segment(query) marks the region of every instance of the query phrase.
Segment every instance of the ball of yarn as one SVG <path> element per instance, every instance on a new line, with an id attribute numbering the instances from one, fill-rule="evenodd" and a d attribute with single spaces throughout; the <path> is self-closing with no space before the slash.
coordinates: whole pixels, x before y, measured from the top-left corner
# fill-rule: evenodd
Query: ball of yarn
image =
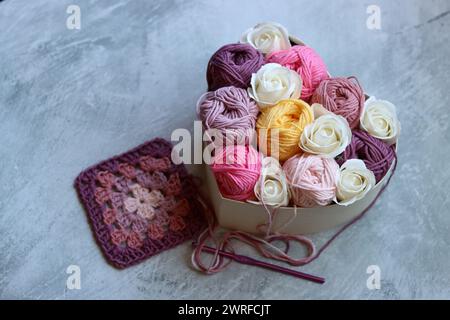
<path id="1" fill-rule="evenodd" d="M 257 150 L 250 146 L 236 145 L 238 146 L 228 146 L 218 151 L 222 151 L 215 155 L 211 167 L 222 195 L 227 198 L 239 201 L 244 201 L 254 197 L 253 189 L 259 178 L 261 170 L 261 156 Z"/>
<path id="2" fill-rule="evenodd" d="M 307 103 L 301 100 L 291 99 L 281 101 L 272 107 L 263 109 L 260 114 L 257 120 L 258 141 L 259 149 L 266 155 L 276 157 L 276 148 L 278 148 L 278 158 L 280 162 L 285 161 L 294 155 L 301 152 L 299 145 L 299 140 L 304 128 L 314 120 L 312 109 Z"/>
<path id="3" fill-rule="evenodd" d="M 365 100 L 365 96 L 363 90 L 358 81 L 355 77 L 351 77 L 347 78 L 331 78 L 321 82 L 315 91 L 311 99 L 311 103 L 318 103 L 323 105 L 326 109 L 347 119 L 349 126 L 353 129 L 358 127 Z"/>
<path id="4" fill-rule="evenodd" d="M 230 142 L 236 142 L 240 144 L 249 142 L 253 134 L 259 109 L 255 101 L 252 100 L 245 89 L 229 86 L 220 88 L 212 92 L 208 92 L 201 97 L 197 105 L 197 109 L 198 115 L 202 122 L 205 129 L 214 129 L 218 130 L 220 134 Z"/>
<path id="5" fill-rule="evenodd" d="M 339 166 L 333 158 L 324 158 L 316 155 L 306 154 L 297 155 L 284 163 L 283 168 L 292 192 L 292 199 L 295 205 L 302 207 L 326 206 L 332 202 L 336 193 L 336 185 L 339 173 Z"/>
<path id="6" fill-rule="evenodd" d="M 250 84 L 251 77 L 264 63 L 263 55 L 249 44 L 229 44 L 222 47 L 216 52 L 212 56 L 208 64 L 207 73 L 208 91 L 213 91 L 226 86 L 233 86 L 246 89 Z"/>
<path id="7" fill-rule="evenodd" d="M 390 146 L 366 132 L 361 130 L 354 130 L 352 134 L 352 139 L 350 144 L 342 154 L 337 159 L 338 164 L 342 164 L 349 159 L 358 159 L 363 160 L 367 168 L 373 172 L 377 183 L 384 177 L 390 168 L 395 158 L 395 146 Z"/>
<path id="8" fill-rule="evenodd" d="M 301 97 L 302 100 L 309 101 L 314 92 L 322 81 L 329 78 L 326 65 L 318 54 L 310 47 L 301 45 L 296 45 L 289 49 L 275 52 L 266 57 L 267 63 L 276 63 L 295 71 L 299 74 L 303 82 Z"/>

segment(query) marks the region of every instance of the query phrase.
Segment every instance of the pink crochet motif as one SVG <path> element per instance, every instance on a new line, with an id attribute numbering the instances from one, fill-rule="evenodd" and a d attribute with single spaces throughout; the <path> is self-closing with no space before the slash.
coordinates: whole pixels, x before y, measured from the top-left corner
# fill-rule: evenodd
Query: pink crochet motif
<path id="1" fill-rule="evenodd" d="M 176 165 L 171 162 L 170 158 L 172 147 L 170 142 L 157 138 L 121 155 L 102 162 L 82 172 L 75 180 L 75 185 L 80 199 L 86 211 L 96 238 L 107 260 L 116 267 L 124 268 L 142 261 L 151 256 L 195 237 L 206 225 L 203 214 L 202 207 L 196 199 L 197 191 L 191 178 L 188 174 L 184 165 Z"/>

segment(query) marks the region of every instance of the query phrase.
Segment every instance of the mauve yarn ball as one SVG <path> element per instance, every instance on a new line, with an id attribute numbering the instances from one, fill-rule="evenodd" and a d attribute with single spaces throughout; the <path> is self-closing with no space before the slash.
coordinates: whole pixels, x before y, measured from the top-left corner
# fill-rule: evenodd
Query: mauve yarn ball
<path id="1" fill-rule="evenodd" d="M 253 136 L 259 109 L 255 101 L 251 99 L 246 89 L 229 86 L 217 89 L 216 91 L 208 92 L 201 96 L 197 104 L 198 117 L 202 120 L 203 125 L 206 130 L 215 129 L 219 131 L 224 137 L 231 139 L 231 142 L 240 144 L 249 142 Z"/>
<path id="2" fill-rule="evenodd" d="M 208 91 L 214 91 L 222 87 L 231 86 L 246 89 L 250 86 L 250 82 L 252 74 L 257 72 L 264 63 L 264 57 L 260 52 L 248 44 L 229 44 L 222 47 L 216 52 L 212 56 L 208 64 L 207 73 Z"/>
<path id="3" fill-rule="evenodd" d="M 330 78 L 321 82 L 315 91 L 311 99 L 311 104 L 318 103 L 324 106 L 328 110 L 336 114 L 344 117 L 348 122 L 351 129 L 359 128 L 360 116 L 364 107 L 365 97 L 363 90 L 358 81 L 355 77 L 344 78 L 338 77 L 340 78 Z"/>
<path id="4" fill-rule="evenodd" d="M 384 177 L 390 168 L 396 156 L 395 151 L 395 145 L 389 146 L 380 140 L 361 130 L 354 130 L 352 133 L 352 140 L 350 144 L 342 154 L 336 158 L 339 165 L 341 165 L 349 159 L 358 159 L 363 160 L 369 170 L 370 170 L 374 173 L 377 184 Z"/>

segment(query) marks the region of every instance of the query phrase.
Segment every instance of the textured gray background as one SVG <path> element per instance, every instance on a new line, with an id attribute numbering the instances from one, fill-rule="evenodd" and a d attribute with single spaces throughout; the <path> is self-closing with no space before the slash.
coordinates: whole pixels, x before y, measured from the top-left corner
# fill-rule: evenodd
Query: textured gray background
<path id="1" fill-rule="evenodd" d="M 220 298 L 365 298 L 450 298 L 449 209 L 450 168 L 448 163 L 450 131 L 449 123 L 450 1 L 263 1 L 183 1 L 7 0 L 0 3 L 0 298 L 62 299 L 69 298 L 193 298 L 197 299 Z M 221 274 L 205 277 L 188 268 L 190 246 L 185 244 L 124 271 L 117 271 L 106 264 L 92 237 L 87 221 L 72 187 L 72 181 L 83 168 L 135 146 L 154 136 L 169 137 L 172 130 L 179 127 L 191 128 L 196 98 L 205 90 L 205 67 L 209 57 L 219 46 L 236 40 L 246 28 L 264 20 L 278 21 L 321 53 L 333 75 L 357 75 L 368 93 L 388 99 L 397 105 L 402 128 L 398 171 L 387 192 L 364 219 L 339 238 L 319 260 L 302 270 L 325 276 L 329 281 L 322 286 L 268 272 L 234 264 Z M 382 9 L 382 31 L 373 31 L 366 29 L 366 7 L 377 3 Z M 82 29 L 76 32 L 66 28 L 67 4 L 79 4 L 82 11 Z M 82 290 L 67 290 L 65 269 L 71 264 L 80 265 L 82 273 Z M 382 272 L 382 290 L 369 291 L 366 286 L 366 267 L 378 264 Z M 330 234 L 326 233 L 313 238 L 320 243 Z"/>

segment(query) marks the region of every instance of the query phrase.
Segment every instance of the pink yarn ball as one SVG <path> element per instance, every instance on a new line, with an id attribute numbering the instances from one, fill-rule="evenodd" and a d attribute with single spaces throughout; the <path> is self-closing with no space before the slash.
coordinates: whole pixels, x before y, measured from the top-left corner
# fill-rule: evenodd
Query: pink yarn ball
<path id="1" fill-rule="evenodd" d="M 303 154 L 292 157 L 284 163 L 283 167 L 287 180 L 292 192 L 292 198 L 295 205 L 302 207 L 326 206 L 332 202 L 335 196 L 336 190 L 336 185 L 339 173 L 339 166 L 333 158 L 323 158 L 319 156 L 307 154 Z"/>
<path id="2" fill-rule="evenodd" d="M 311 99 L 311 103 L 318 103 L 323 105 L 328 110 L 336 114 L 344 117 L 348 122 L 351 129 L 359 127 L 361 113 L 364 107 L 365 97 L 363 90 L 355 76 L 353 77 L 345 78 L 339 77 L 337 78 L 332 78 L 322 81 L 314 93 Z"/>
<path id="3" fill-rule="evenodd" d="M 261 154 L 251 146 L 246 146 L 238 145 L 236 146 L 227 146 L 214 156 L 211 168 L 214 174 L 220 190 L 223 196 L 227 198 L 239 201 L 244 201 L 253 197 L 254 195 L 253 190 L 255 185 L 259 178 L 261 170 Z"/>
<path id="4" fill-rule="evenodd" d="M 310 47 L 301 45 L 296 45 L 289 49 L 274 52 L 269 55 L 266 59 L 268 63 L 277 63 L 297 72 L 300 76 L 303 82 L 302 86 L 301 99 L 309 102 L 309 100 L 320 83 L 322 81 L 329 78 L 326 65 L 318 54 Z"/>

